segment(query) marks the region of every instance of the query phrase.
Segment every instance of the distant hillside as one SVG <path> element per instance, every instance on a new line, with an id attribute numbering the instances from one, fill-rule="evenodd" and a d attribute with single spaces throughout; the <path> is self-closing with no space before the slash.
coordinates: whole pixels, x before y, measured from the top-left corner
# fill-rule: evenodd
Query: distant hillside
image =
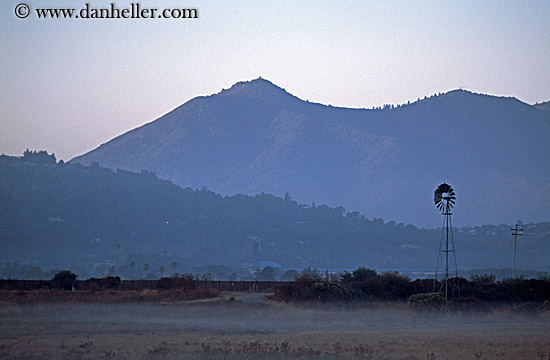
<path id="1" fill-rule="evenodd" d="M 148 172 L 135 173 L 119 170 L 115 172 L 95 164 L 85 167 L 79 164 L 56 163 L 52 155 L 28 152 L 21 158 L 0 156 L 0 260 L 52 265 L 114 263 L 116 257 L 115 244 L 121 244 L 124 256 L 133 253 L 167 253 L 186 259 L 192 265 L 217 264 L 238 265 L 253 261 L 252 244 L 257 240 L 260 244 L 259 260 L 272 261 L 286 267 L 351 268 L 362 265 L 378 269 L 401 268 L 434 269 L 439 247 L 440 230 L 428 230 L 378 219 L 369 220 L 357 212 L 348 213 L 342 208 L 302 205 L 288 197 L 281 198 L 265 194 L 251 196 L 239 195 L 223 197 L 208 190 L 183 189 Z M 454 229 L 459 268 L 495 268 L 510 267 L 511 262 L 509 225 Z M 524 225 L 526 231 L 518 248 L 518 268 L 548 271 L 550 267 L 550 223 Z"/>
<path id="2" fill-rule="evenodd" d="M 536 108 L 540 110 L 546 111 L 550 111 L 550 101 L 545 101 L 547 102 L 541 102 L 543 103 L 532 105 Z"/>
<path id="3" fill-rule="evenodd" d="M 502 98 L 457 90 L 402 106 L 368 110 L 332 107 L 303 101 L 266 80 L 258 79 L 239 83 L 214 95 L 195 98 L 154 121 L 124 134 L 71 161 L 87 165 L 95 161 L 104 167 L 134 171 L 148 170 L 183 187 L 201 188 L 205 186 L 223 195 L 269 193 L 281 196 L 288 192 L 301 203 L 321 202 L 334 207 L 343 206 L 350 211 L 357 210 L 371 218 L 376 217 L 433 228 L 440 224 L 439 214 L 433 205 L 433 191 L 442 182 L 450 183 L 458 193 L 454 220 L 457 225 L 513 222 L 517 220 L 544 221 L 550 218 L 550 145 L 550 113 L 512 98 Z"/>

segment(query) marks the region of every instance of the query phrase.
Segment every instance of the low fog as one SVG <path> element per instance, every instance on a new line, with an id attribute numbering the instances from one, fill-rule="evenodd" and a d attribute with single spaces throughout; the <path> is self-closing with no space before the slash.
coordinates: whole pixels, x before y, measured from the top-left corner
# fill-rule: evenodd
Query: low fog
<path id="1" fill-rule="evenodd" d="M 415 313 L 405 307 L 399 308 L 382 305 L 357 309 L 342 307 L 331 308 L 311 307 L 297 307 L 289 305 L 245 304 L 237 301 L 222 304 L 200 303 L 182 305 L 172 304 L 56 304 L 4 305 L 0 313 L 3 320 L 0 327 L 0 336 L 16 335 L 107 334 L 111 333 L 146 334 L 165 334 L 177 332 L 186 332 L 218 334 L 260 334 L 314 331 L 348 331 L 414 329 L 442 329 L 473 327 L 498 327 L 517 326 L 529 324 L 550 327 L 546 317 L 527 316 L 522 313 L 515 314 L 510 312 L 478 313 L 463 315 L 439 313 Z"/>

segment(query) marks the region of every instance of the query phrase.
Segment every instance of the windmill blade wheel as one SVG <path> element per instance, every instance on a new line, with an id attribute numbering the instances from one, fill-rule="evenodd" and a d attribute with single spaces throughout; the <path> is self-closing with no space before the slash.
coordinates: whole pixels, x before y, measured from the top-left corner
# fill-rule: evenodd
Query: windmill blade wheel
<path id="1" fill-rule="evenodd" d="M 434 192 L 434 202 L 439 211 L 445 211 L 446 209 L 450 209 L 454 206 L 456 198 L 454 190 L 449 184 L 443 183 L 438 186 Z"/>

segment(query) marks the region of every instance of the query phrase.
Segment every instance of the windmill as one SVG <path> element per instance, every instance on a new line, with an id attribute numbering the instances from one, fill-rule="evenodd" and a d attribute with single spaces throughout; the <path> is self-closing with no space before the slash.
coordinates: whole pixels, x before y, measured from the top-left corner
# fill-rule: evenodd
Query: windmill
<path id="1" fill-rule="evenodd" d="M 437 187 L 434 193 L 434 204 L 444 217 L 437 262 L 435 274 L 434 287 L 434 293 L 436 290 L 436 286 L 439 284 L 437 291 L 444 293 L 446 299 L 449 299 L 449 259 L 454 265 L 455 270 L 454 277 L 458 279 L 458 271 L 456 263 L 451 217 L 451 212 L 456 200 L 454 189 L 450 185 L 443 183 Z M 451 297 L 453 296 L 456 288 L 459 296 L 459 291 L 458 284 L 451 284 Z M 440 274 L 439 270 L 443 262 L 443 255 L 445 259 L 445 270 L 444 274 Z"/>

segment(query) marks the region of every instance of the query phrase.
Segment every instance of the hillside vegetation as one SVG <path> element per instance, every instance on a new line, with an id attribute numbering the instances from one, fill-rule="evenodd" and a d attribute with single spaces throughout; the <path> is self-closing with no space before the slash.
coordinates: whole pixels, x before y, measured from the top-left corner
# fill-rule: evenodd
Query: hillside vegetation
<path id="1" fill-rule="evenodd" d="M 303 268 L 310 265 L 319 268 L 352 268 L 362 265 L 377 269 L 434 268 L 439 247 L 440 230 L 420 229 L 414 226 L 366 218 L 357 212 L 348 212 L 342 207 L 333 208 L 323 205 L 306 205 L 297 203 L 287 194 L 284 199 L 267 194 L 222 196 L 206 189 L 181 188 L 168 181 L 159 179 L 151 172 L 134 173 L 122 170 L 113 171 L 94 164 L 86 167 L 79 164 L 57 163 L 54 156 L 43 152 L 28 152 L 22 157 L 0 156 L 0 257 L 3 262 L 19 260 L 31 264 L 64 269 L 70 264 L 78 264 L 83 267 L 100 263 L 114 264 L 116 260 L 116 244 L 120 244 L 120 265 L 128 266 L 131 260 L 138 262 L 135 266 L 142 267 L 138 260 L 131 258 L 132 254 L 161 254 L 164 250 L 171 256 L 178 255 L 190 265 L 223 264 L 233 266 L 256 260 L 269 260 L 287 268 Z M 508 225 L 455 228 L 455 241 L 459 268 L 492 268 L 511 267 L 510 247 L 512 239 Z M 545 270 L 550 269 L 549 250 L 550 223 L 524 224 L 526 231 L 518 246 L 517 268 Z M 260 242 L 259 259 L 252 259 L 252 242 Z"/>

